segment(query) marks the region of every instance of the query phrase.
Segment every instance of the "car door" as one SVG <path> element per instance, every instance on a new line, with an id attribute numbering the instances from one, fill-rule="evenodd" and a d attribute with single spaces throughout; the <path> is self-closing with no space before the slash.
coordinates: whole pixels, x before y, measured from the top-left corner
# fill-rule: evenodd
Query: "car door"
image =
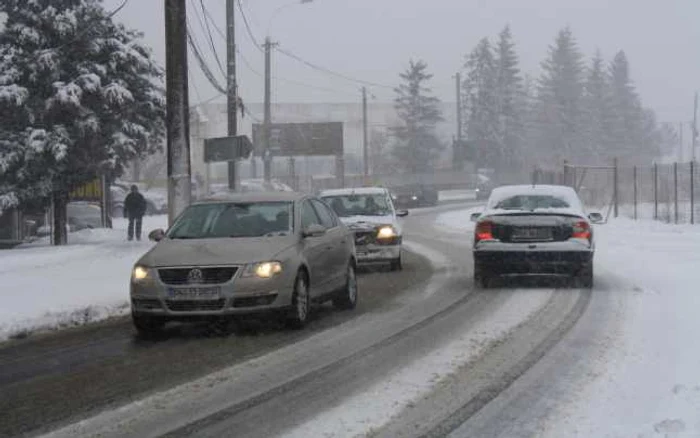
<path id="1" fill-rule="evenodd" d="M 330 277 L 331 287 L 335 289 L 344 284 L 346 268 L 348 260 L 347 247 L 347 241 L 348 237 L 329 207 L 323 202 L 317 199 L 313 199 L 312 203 L 323 225 L 328 229 L 327 234 L 327 255 L 328 269 Z"/>
<path id="2" fill-rule="evenodd" d="M 310 292 L 312 296 L 317 296 L 325 293 L 327 288 L 330 274 L 326 260 L 328 253 L 327 233 L 320 236 L 313 236 L 303 237 L 302 250 L 309 266 L 310 286 Z M 322 225 L 317 213 L 310 200 L 306 198 L 301 204 L 301 227 L 302 233 L 312 225 Z"/>

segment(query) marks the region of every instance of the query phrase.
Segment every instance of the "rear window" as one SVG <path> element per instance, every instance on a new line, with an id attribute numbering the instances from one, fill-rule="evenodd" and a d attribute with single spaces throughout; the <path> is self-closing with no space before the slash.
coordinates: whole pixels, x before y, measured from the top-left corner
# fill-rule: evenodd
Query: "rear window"
<path id="1" fill-rule="evenodd" d="M 540 209 L 555 209 L 570 208 L 571 206 L 566 200 L 561 197 L 550 195 L 515 195 L 496 201 L 492 208 L 506 210 L 521 210 L 530 211 Z"/>

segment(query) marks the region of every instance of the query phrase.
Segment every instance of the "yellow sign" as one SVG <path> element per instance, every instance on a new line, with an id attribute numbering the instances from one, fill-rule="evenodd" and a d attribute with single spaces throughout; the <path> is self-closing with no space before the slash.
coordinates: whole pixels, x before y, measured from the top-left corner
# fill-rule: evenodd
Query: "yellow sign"
<path id="1" fill-rule="evenodd" d="M 98 178 L 82 186 L 77 188 L 70 193 L 70 199 L 73 201 L 92 201 L 97 202 L 101 201 L 102 197 L 102 181 Z"/>

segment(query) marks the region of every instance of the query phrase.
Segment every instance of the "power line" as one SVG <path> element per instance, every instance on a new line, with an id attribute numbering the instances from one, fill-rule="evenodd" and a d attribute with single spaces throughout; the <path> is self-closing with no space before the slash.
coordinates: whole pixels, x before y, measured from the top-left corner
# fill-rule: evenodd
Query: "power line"
<path id="1" fill-rule="evenodd" d="M 327 68 L 314 64 L 294 54 L 287 50 L 276 47 L 277 51 L 289 57 L 298 61 L 311 68 L 321 72 L 341 78 L 351 82 L 353 82 L 365 85 L 389 89 L 393 90 L 394 87 L 363 80 L 354 78 L 341 73 L 336 72 Z"/>
<path id="2" fill-rule="evenodd" d="M 193 4 L 193 8 L 198 21 L 199 21 L 200 26 L 205 32 L 207 34 L 209 43 L 214 57 L 219 69 L 225 78 L 226 74 L 223 65 L 216 49 L 207 17 L 208 13 L 206 8 L 202 0 L 200 0 L 200 5 L 202 9 L 202 16 L 198 13 L 196 6 Z M 194 3 L 194 1 L 190 2 Z"/>
<path id="3" fill-rule="evenodd" d="M 259 44 L 258 43 L 252 31 L 246 15 L 243 9 L 242 3 L 241 0 L 237 0 L 237 4 L 240 12 L 242 16 L 245 26 L 248 35 L 255 46 L 257 48 L 262 51 L 261 45 Z"/>
<path id="4" fill-rule="evenodd" d="M 187 35 L 188 43 L 194 55 L 197 60 L 201 70 L 214 88 L 221 93 L 226 94 L 226 88 L 222 87 L 211 70 L 206 63 L 201 51 L 193 36 L 193 31 L 192 33 L 191 27 L 188 22 L 187 26 L 188 30 Z"/>

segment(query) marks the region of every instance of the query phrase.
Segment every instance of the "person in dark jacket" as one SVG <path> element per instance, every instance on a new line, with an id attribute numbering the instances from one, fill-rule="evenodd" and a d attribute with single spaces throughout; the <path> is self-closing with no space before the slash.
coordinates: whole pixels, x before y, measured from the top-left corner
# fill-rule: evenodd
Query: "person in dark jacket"
<path id="1" fill-rule="evenodd" d="M 145 213 L 146 213 L 147 205 L 145 198 L 139 191 L 136 185 L 131 185 L 131 191 L 124 200 L 124 217 L 128 219 L 128 240 L 131 241 L 134 237 L 134 231 L 137 240 L 141 241 L 142 223 L 142 219 Z"/>

